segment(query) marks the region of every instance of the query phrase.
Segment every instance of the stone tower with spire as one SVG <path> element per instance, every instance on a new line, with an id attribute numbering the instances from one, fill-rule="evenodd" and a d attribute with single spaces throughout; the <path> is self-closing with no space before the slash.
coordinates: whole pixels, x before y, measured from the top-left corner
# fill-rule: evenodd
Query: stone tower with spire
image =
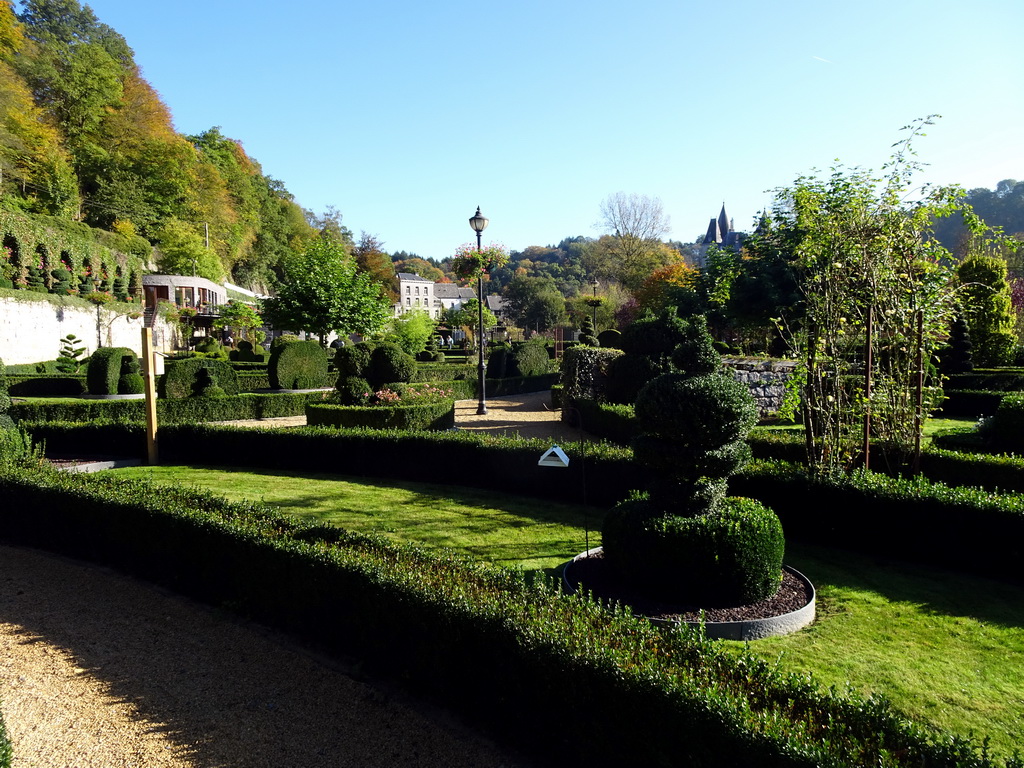
<path id="1" fill-rule="evenodd" d="M 700 245 L 700 254 L 701 266 L 703 266 L 705 255 L 709 246 L 714 244 L 722 248 L 726 248 L 738 251 L 746 234 L 736 231 L 733 220 L 726 213 L 724 201 L 719 216 L 711 219 L 705 236 Z"/>

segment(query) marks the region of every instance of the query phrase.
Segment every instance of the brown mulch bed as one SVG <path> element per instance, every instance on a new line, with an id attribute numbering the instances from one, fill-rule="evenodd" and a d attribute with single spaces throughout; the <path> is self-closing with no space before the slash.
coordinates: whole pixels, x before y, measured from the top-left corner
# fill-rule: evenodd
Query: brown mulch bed
<path id="1" fill-rule="evenodd" d="M 751 604 L 729 607 L 701 607 L 679 602 L 675 603 L 656 600 L 620 580 L 609 566 L 600 550 L 587 557 L 581 557 L 566 568 L 566 580 L 575 589 L 586 589 L 599 599 L 628 606 L 639 615 L 669 621 L 700 621 L 717 622 L 745 621 L 784 615 L 804 607 L 811 601 L 812 593 L 808 585 L 785 569 L 778 593 L 766 600 Z"/>

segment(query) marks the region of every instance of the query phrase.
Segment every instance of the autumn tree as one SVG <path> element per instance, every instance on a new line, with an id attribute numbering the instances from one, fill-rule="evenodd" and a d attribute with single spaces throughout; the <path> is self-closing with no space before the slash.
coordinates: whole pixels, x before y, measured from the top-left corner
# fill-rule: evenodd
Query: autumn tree
<path id="1" fill-rule="evenodd" d="M 398 283 L 394 266 L 390 256 L 383 251 L 383 243 L 376 236 L 363 232 L 359 241 L 353 249 L 353 255 L 360 269 L 369 275 L 382 288 L 390 303 L 398 302 Z"/>

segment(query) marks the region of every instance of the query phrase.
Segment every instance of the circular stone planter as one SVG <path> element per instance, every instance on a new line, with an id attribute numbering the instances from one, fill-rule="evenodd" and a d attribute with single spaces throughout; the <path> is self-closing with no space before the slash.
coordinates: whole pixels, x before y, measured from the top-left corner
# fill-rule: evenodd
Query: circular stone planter
<path id="1" fill-rule="evenodd" d="M 781 615 L 737 621 L 703 621 L 705 635 L 711 639 L 720 639 L 746 641 L 789 634 L 805 627 L 812 623 L 816 614 L 816 593 L 812 583 L 801 573 L 795 569 L 784 565 L 783 570 L 794 576 L 805 585 L 810 598 L 806 605 L 796 610 Z M 563 583 L 567 591 L 571 593 L 576 590 L 567 577 L 574 562 L 602 550 L 600 546 L 577 555 L 563 570 Z M 682 622 L 675 620 L 647 617 L 653 624 L 667 626 L 683 624 L 693 627 L 701 626 L 702 622 L 692 621 Z"/>

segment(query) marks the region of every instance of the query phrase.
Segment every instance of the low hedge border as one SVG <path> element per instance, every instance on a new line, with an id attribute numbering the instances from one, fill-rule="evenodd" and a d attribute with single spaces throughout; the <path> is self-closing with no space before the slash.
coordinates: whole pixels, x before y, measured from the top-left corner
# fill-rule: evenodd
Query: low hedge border
<path id="1" fill-rule="evenodd" d="M 313 393 L 243 394 L 218 398 L 157 399 L 158 422 L 162 425 L 255 419 L 302 415 L 307 403 L 322 400 L 326 392 Z M 16 422 L 88 422 L 99 420 L 122 422 L 143 422 L 145 418 L 145 402 L 141 400 L 101 400 L 55 399 L 51 400 L 15 402 L 9 413 Z"/>
<path id="2" fill-rule="evenodd" d="M 897 478 L 866 471 L 828 477 L 814 477 L 802 466 L 787 462 L 755 460 L 729 480 L 729 494 L 756 498 L 776 511 L 789 537 L 812 542 L 1016 582 L 1024 580 L 1019 564 L 1024 556 L 1024 495 L 1000 493 L 969 487 L 953 487 L 924 478 Z"/>
<path id="3" fill-rule="evenodd" d="M 105 477 L 35 470 L 0 473 L 4 541 L 104 563 L 216 605 L 228 605 L 254 619 L 312 640 L 329 651 L 356 655 L 374 669 L 462 711 L 478 725 L 521 746 L 527 732 L 534 750 L 596 765 L 812 766 L 816 765 L 997 766 L 968 739 L 925 729 L 902 718 L 882 701 L 819 689 L 814 683 L 744 654 L 736 659 L 694 632 L 660 630 L 622 611 L 610 612 L 583 597 L 565 596 L 545 582 L 527 583 L 521 576 L 458 558 L 433 556 L 418 549 L 282 516 L 265 505 L 230 503 L 196 491 Z M 588 706 L 562 708 L 556 718 L 537 701 L 586 701 Z"/>
<path id="4" fill-rule="evenodd" d="M 45 374 L 34 375 L 24 374 L 7 376 L 10 396 L 19 397 L 76 397 L 87 393 L 86 378 L 84 374 L 61 375 Z"/>
<path id="5" fill-rule="evenodd" d="M 1006 392 L 1002 391 L 982 390 L 955 390 L 949 389 L 945 391 L 946 399 L 943 403 L 938 415 L 947 418 L 975 418 L 994 414 L 998 408 Z"/>
<path id="6" fill-rule="evenodd" d="M 455 428 L 455 408 L 453 400 L 440 403 L 414 404 L 390 406 L 349 406 L 325 403 L 311 403 L 306 405 L 305 412 L 308 426 L 321 426 L 347 428 L 364 427 L 375 429 L 421 430 L 438 431 Z"/>

